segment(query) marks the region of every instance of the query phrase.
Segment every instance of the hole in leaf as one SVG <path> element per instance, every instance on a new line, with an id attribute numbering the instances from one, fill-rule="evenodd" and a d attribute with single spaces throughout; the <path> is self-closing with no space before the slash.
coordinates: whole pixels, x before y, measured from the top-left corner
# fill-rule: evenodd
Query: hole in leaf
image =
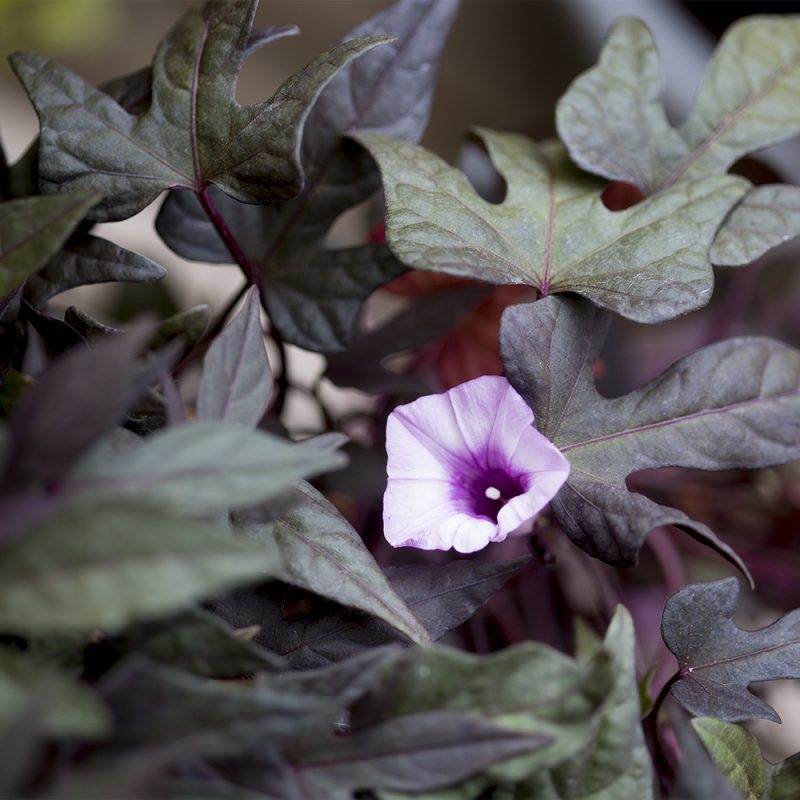
<path id="1" fill-rule="evenodd" d="M 457 159 L 457 167 L 462 171 L 476 193 L 485 201 L 489 203 L 499 205 L 505 200 L 507 193 L 507 184 L 502 175 L 497 171 L 480 139 L 471 134 L 462 146 Z"/>
<path id="2" fill-rule="evenodd" d="M 606 187 L 601 195 L 601 199 L 605 207 L 611 211 L 619 211 L 624 210 L 633 206 L 645 199 L 645 194 L 636 186 L 630 183 L 622 181 L 611 181 Z"/>

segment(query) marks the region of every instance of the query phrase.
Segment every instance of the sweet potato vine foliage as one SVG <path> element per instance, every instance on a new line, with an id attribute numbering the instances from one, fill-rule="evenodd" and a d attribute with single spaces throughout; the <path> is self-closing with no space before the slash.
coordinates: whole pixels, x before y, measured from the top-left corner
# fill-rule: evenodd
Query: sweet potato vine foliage
<path id="1" fill-rule="evenodd" d="M 800 233 L 800 188 L 779 183 L 752 185 L 742 158 L 800 132 L 800 16 L 758 16 L 737 21 L 720 40 L 686 121 L 673 126 L 661 102 L 660 62 L 652 35 L 638 19 L 617 20 L 594 66 L 567 87 L 554 113 L 558 138 L 540 140 L 479 127 L 481 170 L 464 172 L 420 145 L 432 108 L 438 66 L 459 7 L 454 0 L 401 0 L 365 22 L 253 106 L 235 100 L 239 70 L 248 54 L 298 30 L 287 24 L 255 29 L 256 0 L 214 0 L 191 7 L 160 43 L 150 66 L 97 87 L 40 54 L 16 52 L 10 62 L 40 119 L 39 137 L 16 163 L 0 154 L 0 792 L 10 797 L 530 798 L 793 797 L 800 794 L 800 754 L 770 764 L 743 721 L 781 718 L 757 682 L 800 677 L 795 461 L 800 460 L 800 338 L 792 310 L 766 323 L 763 297 L 791 305 L 799 290 L 765 283 L 767 252 Z M 162 309 L 129 295 L 134 319 L 108 308 L 102 322 L 83 309 L 49 303 L 67 289 L 101 282 L 159 283 L 165 268 L 92 232 L 94 223 L 124 220 L 159 199 L 156 232 L 178 255 L 240 270 L 246 287 L 211 317 L 208 307 Z M 333 248 L 329 231 L 341 214 L 383 195 L 386 238 Z M 377 323 L 366 324 L 362 304 L 382 305 L 382 287 L 411 269 L 440 273 Z M 324 374 L 310 387 L 287 363 L 291 344 L 325 356 Z M 645 336 L 658 344 L 660 375 L 638 364 L 629 343 Z M 331 405 L 331 384 L 371 395 L 366 411 Z M 733 619 L 741 592 L 744 608 L 783 607 L 773 624 Z M 303 392 L 320 423 L 300 429 L 285 412 Z M 502 372 L 450 385 L 482 363 L 497 373 Z M 661 614 L 662 645 L 651 623 Z"/>

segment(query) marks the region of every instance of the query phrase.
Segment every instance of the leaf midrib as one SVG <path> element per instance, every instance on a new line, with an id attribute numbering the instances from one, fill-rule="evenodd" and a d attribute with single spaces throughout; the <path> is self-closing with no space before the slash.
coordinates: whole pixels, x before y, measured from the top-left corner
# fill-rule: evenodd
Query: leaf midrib
<path id="1" fill-rule="evenodd" d="M 356 585 L 368 596 L 372 598 L 390 616 L 382 618 L 395 628 L 394 623 L 388 620 L 401 618 L 408 631 L 413 631 L 415 636 L 423 641 L 430 640 L 430 637 L 422 624 L 412 615 L 411 621 L 405 618 L 405 614 L 401 615 L 382 598 L 378 590 L 374 589 L 364 582 L 363 578 L 353 572 L 343 563 L 337 559 L 336 555 L 304 534 L 301 528 L 287 519 L 282 519 L 275 525 L 288 529 L 289 533 L 301 541 L 306 547 L 315 552 L 328 562 L 339 572 L 345 575 L 352 584 Z M 383 576 L 391 593 L 396 593 L 387 579 Z M 404 601 L 396 595 L 404 605 Z M 421 631 L 424 636 L 419 636 Z"/>
<path id="2" fill-rule="evenodd" d="M 713 669 L 722 665 L 734 663 L 753 658 L 778 650 L 800 644 L 800 638 L 784 641 L 772 646 L 762 648 L 727 658 L 695 666 L 687 665 L 681 668 L 682 678 L 690 677 L 700 671 Z M 750 632 L 739 630 L 745 634 Z M 767 680 L 760 677 L 758 680 Z"/>
<path id="3" fill-rule="evenodd" d="M 563 453 L 609 441 L 617 440 L 644 432 L 674 425 L 679 425 L 685 422 L 704 417 L 722 413 L 726 413 L 761 403 L 768 403 L 798 397 L 797 390 L 771 395 L 760 396 L 749 400 L 710 409 L 706 409 L 665 420 L 660 420 L 624 430 L 592 438 L 558 447 Z"/>
<path id="4" fill-rule="evenodd" d="M 729 131 L 731 127 L 772 89 L 787 74 L 797 67 L 800 62 L 800 54 L 774 73 L 768 81 L 758 90 L 749 94 L 740 106 L 727 116 L 719 126 L 699 145 L 691 152 L 685 156 L 668 177 L 661 187 L 662 190 L 673 185 L 707 152 L 709 148 Z"/>

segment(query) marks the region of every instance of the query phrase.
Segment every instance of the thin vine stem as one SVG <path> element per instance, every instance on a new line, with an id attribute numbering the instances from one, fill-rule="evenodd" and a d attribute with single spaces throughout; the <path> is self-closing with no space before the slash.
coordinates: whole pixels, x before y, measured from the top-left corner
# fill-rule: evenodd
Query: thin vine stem
<path id="1" fill-rule="evenodd" d="M 657 773 L 660 787 L 663 796 L 667 796 L 675 775 L 674 766 L 665 748 L 659 731 L 658 718 L 662 707 L 669 694 L 671 688 L 681 677 L 680 672 L 675 672 L 661 689 L 649 713 L 643 722 L 643 728 L 650 747 Z"/>
<path id="2" fill-rule="evenodd" d="M 228 318 L 235 307 L 241 300 L 249 287 L 249 284 L 245 284 L 240 290 L 229 302 L 225 308 L 217 317 L 213 324 L 191 351 L 175 369 L 174 373 L 178 375 L 197 360 L 203 357 L 216 337 L 223 329 Z"/>

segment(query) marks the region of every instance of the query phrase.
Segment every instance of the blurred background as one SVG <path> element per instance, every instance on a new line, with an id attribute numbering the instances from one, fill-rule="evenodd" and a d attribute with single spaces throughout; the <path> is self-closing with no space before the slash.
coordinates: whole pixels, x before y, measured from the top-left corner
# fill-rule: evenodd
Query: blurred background
<path id="1" fill-rule="evenodd" d="M 567 0 L 465 0 L 441 64 L 433 115 L 423 144 L 449 160 L 455 160 L 469 125 L 522 132 L 536 139 L 554 135 L 554 106 L 573 78 L 594 63 L 607 30 L 616 17 L 629 14 L 646 20 L 662 53 L 667 111 L 675 124 L 683 120 L 717 39 L 735 19 L 757 13 L 800 12 L 800 2 L 710 2 Z M 0 138 L 11 162 L 21 155 L 38 131 L 35 115 L 4 59 L 18 49 L 32 49 L 61 62 L 95 85 L 135 70 L 149 62 L 160 40 L 190 3 L 177 0 L 0 0 Z M 797 464 L 756 473 L 695 473 L 661 470 L 635 476 L 630 485 L 707 523 L 742 553 L 760 585 L 759 601 L 745 608 L 741 622 L 753 627 L 770 622 L 781 610 L 800 607 L 800 469 Z M 707 309 L 654 329 L 618 320 L 603 354 L 602 390 L 615 395 L 641 385 L 679 357 L 713 341 L 743 333 L 768 334 L 800 347 L 800 247 L 791 241 L 747 268 L 718 272 L 715 297 Z M 169 310 L 206 303 L 213 312 L 223 309 L 243 284 L 238 268 L 186 262 L 164 247 L 152 228 L 160 201 L 128 221 L 98 226 L 97 232 L 166 266 L 170 276 L 160 285 L 93 287 L 60 295 L 59 308 L 75 303 L 99 318 L 120 318 L 127 303 Z M 281 82 L 361 22 L 390 4 L 379 0 L 263 0 L 255 25 L 298 24 L 302 33 L 259 50 L 245 64 L 236 94 L 240 103 L 268 99 Z M 667 533 L 656 532 L 640 569 L 612 580 L 636 616 L 639 634 L 651 664 L 659 656 L 659 618 L 665 594 L 657 551 Z M 783 728 L 763 722 L 758 726 L 769 755 L 780 758 L 800 748 L 800 692 L 796 681 L 771 683 L 768 700 L 785 716 Z M 792 140 L 734 167 L 756 183 L 780 181 L 800 183 L 800 142 Z M 570 549 L 559 551 L 561 589 L 573 610 L 591 610 L 581 563 Z M 679 545 L 686 560 L 684 580 L 713 580 L 728 571 L 704 557 L 684 536 Z M 324 369 L 324 358 L 290 348 L 289 371 L 294 384 L 311 387 Z M 343 220 L 334 233 L 342 245 L 366 240 L 380 209 L 373 208 Z M 337 414 L 372 406 L 372 397 L 326 385 L 325 396 Z M 284 423 L 291 429 L 314 429 L 316 412 L 297 393 L 287 405 Z M 376 315 L 393 302 L 383 293 L 372 306 Z M 543 595 L 542 617 L 554 612 Z M 659 558 L 669 558 L 674 549 L 664 548 Z M 370 521 L 364 513 L 362 534 Z M 538 633 L 547 640 L 546 625 Z"/>

